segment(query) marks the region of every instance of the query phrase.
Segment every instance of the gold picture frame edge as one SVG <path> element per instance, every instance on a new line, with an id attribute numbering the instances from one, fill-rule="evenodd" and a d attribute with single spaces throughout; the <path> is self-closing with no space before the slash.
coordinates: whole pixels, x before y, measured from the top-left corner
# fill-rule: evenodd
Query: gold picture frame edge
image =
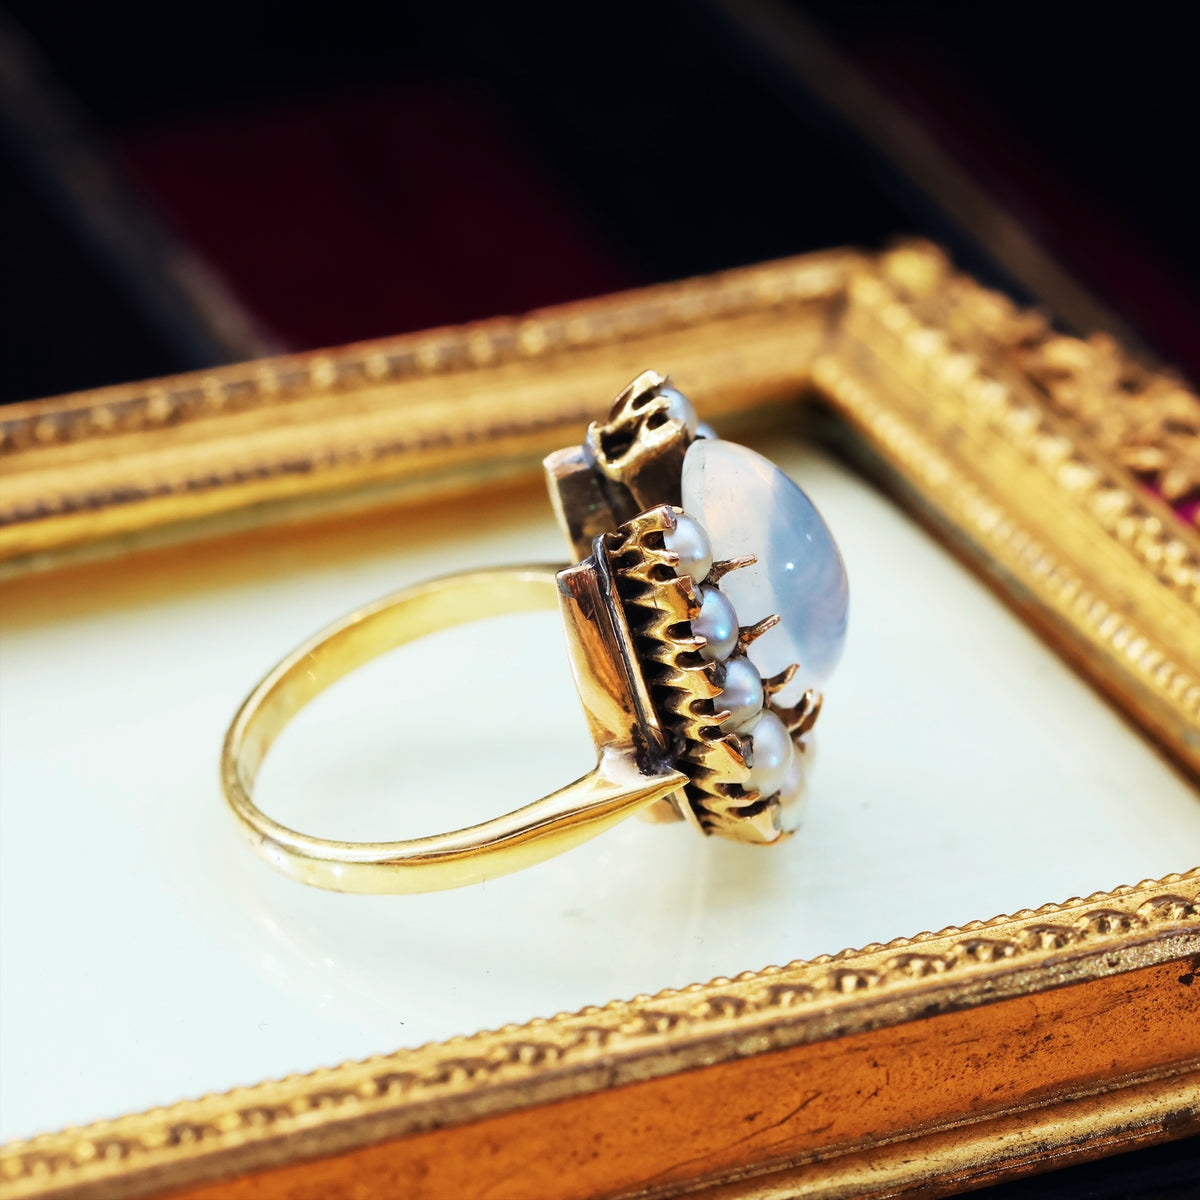
<path id="1" fill-rule="evenodd" d="M 450 478 L 463 491 L 493 477 L 497 461 L 516 471 L 530 470 L 546 452 L 580 439 L 585 424 L 603 407 L 609 383 L 669 357 L 676 375 L 690 382 L 713 418 L 749 412 L 773 397 L 799 391 L 845 292 L 848 275 L 868 260 L 854 250 L 833 250 L 529 313 L 362 343 L 11 405 L 0 417 L 0 563 L 6 574 L 221 529 L 231 514 L 252 511 L 257 525 L 288 517 L 297 500 L 310 506 L 372 488 L 374 505 L 391 489 L 412 494 Z M 754 347 L 753 363 L 731 361 L 728 348 L 735 339 Z"/>
<path id="2" fill-rule="evenodd" d="M 749 418 L 766 404 L 815 389 L 902 479 L 907 503 L 982 574 L 1003 577 L 999 591 L 1055 648 L 1153 736 L 1194 777 L 1200 777 L 1200 674 L 1192 661 L 1200 638 L 1200 535 L 1141 485 L 1128 464 L 1145 457 L 1147 429 L 1175 439 L 1180 403 L 1193 408 L 1200 429 L 1200 400 L 1171 376 L 1139 367 L 1108 338 L 1079 339 L 1056 333 L 1046 320 L 953 270 L 942 252 L 926 242 L 909 242 L 874 257 L 837 249 L 509 318 L 17 405 L 0 422 L 0 572 L 8 574 L 148 544 L 472 488 L 508 475 L 528 473 L 543 454 L 578 435 L 598 396 L 650 360 L 673 362 L 709 416 Z M 1102 450 L 1076 416 L 1081 393 L 1124 425 Z M 1041 512 L 1018 506 L 1026 495 L 1040 497 Z"/>
<path id="3" fill-rule="evenodd" d="M 209 530 L 254 503 L 256 516 L 272 519 L 294 503 L 343 495 L 407 479 L 415 487 L 454 470 L 468 486 L 497 452 L 523 468 L 581 424 L 603 380 L 633 361 L 668 353 L 709 386 L 694 389 L 709 413 L 741 415 L 810 386 L 885 459 L 929 522 L 970 542 L 956 546 L 979 570 L 1003 572 L 1002 594 L 1189 769 L 1200 763 L 1200 692 L 1181 660 L 1200 627 L 1200 538 L 1143 491 L 1127 468 L 1095 447 L 1029 362 L 1056 334 L 1041 326 L 1016 349 L 1005 342 L 1004 323 L 1028 318 L 959 275 L 932 246 L 911 244 L 875 258 L 837 251 L 652 290 L 646 302 L 658 317 L 625 339 L 618 331 L 647 311 L 639 294 L 587 302 L 521 320 L 429 333 L 295 358 L 320 385 L 250 410 L 223 403 L 165 419 L 155 383 L 14 406 L 24 433 L 7 443 L 4 551 L 16 565 L 55 565 L 90 542 L 116 550 L 172 530 Z M 9 1145 L 0 1152 L 0 1179 L 13 1197 L 150 1193 L 251 1170 L 343 1151 L 333 1133 L 354 1127 L 345 1108 L 327 1108 L 331 1085 L 371 1066 L 353 1065 Z M 1146 888 L 1191 905 L 1181 927 L 1107 929 L 1103 945 L 1129 975 L 1196 953 L 1196 872 L 1006 918 L 785 968 L 846 971 L 872 970 L 870 957 L 1015 921 L 1044 925 L 1083 902 L 1110 916 Z M 313 448 L 346 435 L 339 412 L 350 396 L 379 444 L 401 445 L 382 471 L 330 462 L 322 483 L 271 475 L 267 495 L 244 483 L 193 489 L 184 467 L 213 454 L 233 472 L 246 469 L 226 443 L 264 421 L 246 443 L 260 463 L 298 443 Z M 541 1058 L 545 1030 L 600 1013 L 621 1023 L 667 1022 L 651 1031 L 673 1071 L 703 1072 L 705 1065 L 682 1066 L 680 1027 L 661 1016 L 661 995 L 484 1035 L 529 1103 L 554 1104 L 533 1083 L 560 1077 L 559 1062 Z M 431 1097 L 403 1102 L 446 1129 L 495 1116 L 467 1104 L 487 1099 L 470 1070 L 450 1068 L 464 1043 L 460 1039 L 392 1057 L 434 1056 L 460 1108 Z M 87 472 L 102 456 L 110 482 L 151 462 L 165 473 L 164 496 L 105 506 L 101 490 L 73 528 L 50 500 L 96 483 Z M 419 433 L 422 414 L 446 403 L 465 421 L 462 445 L 423 474 L 414 468 L 414 442 L 395 442 L 397 428 Z M 800 1029 L 818 1027 L 801 1005 L 765 1029 L 739 1007 L 724 1033 L 752 1056 L 779 1052 Z M 1024 996 L 1096 984 L 1103 974 L 1070 982 L 1060 972 L 1076 952 L 1059 947 L 1022 952 Z M 356 384 L 336 364 L 365 363 L 384 344 L 424 364 L 408 381 Z M 39 421 L 81 421 L 136 392 L 153 428 L 106 421 L 65 438 L 38 435 Z M 243 1098 L 262 1089 L 300 1088 L 284 1108 L 289 1116 L 252 1135 L 238 1116 Z M 201 394 L 284 366 L 248 364 L 181 379 L 180 395 Z M 800 1168 L 820 1194 L 836 1195 L 860 1148 Z M 1038 593 L 1066 567 L 1107 611 Z M 766 971 L 667 994 L 691 998 L 735 995 L 775 974 Z M 947 421 L 957 421 L 989 454 L 950 456 L 937 440 Z M 1014 490 L 1025 486 L 1063 507 L 1049 518 L 1013 511 Z M 1138 1081 L 1150 1113 L 1186 1068 L 1181 1058 L 1158 1078 Z M 490 329 L 508 347 L 524 333 L 531 353 L 497 364 L 484 347 Z M 1129 1139 L 1165 1137 L 1195 1121 L 1195 1106 L 1168 1128 L 1134 1120 Z M 940 316 L 922 291 L 932 278 L 968 312 Z M 991 547 L 980 519 L 990 508 L 1006 535 L 1008 557 Z M 381 1123 L 361 1109 L 361 1129 L 403 1140 L 393 1113 Z M 595 1075 L 597 1089 L 631 1081 L 606 1068 Z M 527 386 L 533 398 L 513 419 L 510 397 Z M 866 1011 L 853 986 L 836 1011 Z M 620 1059 L 630 1069 L 650 1061 L 643 1048 Z M 1064 1133 L 1063 1154 L 1091 1153 Z M 473 388 L 496 385 L 502 392 L 480 401 Z M 1013 966 L 982 964 L 977 979 Z M 731 354 L 723 338 L 741 338 L 742 354 Z M 1059 1095 L 1038 1111 L 1079 1101 Z M 282 443 L 269 430 L 292 422 Z M 921 1186 L 937 1177 L 937 1154 Z M 40 488 L 48 504 L 28 506 Z"/>
<path id="4" fill-rule="evenodd" d="M 921 1034 L 935 1018 L 1069 989 L 1073 1009 L 1080 989 L 1165 968 L 1174 996 L 1152 998 L 1165 1019 L 1186 1011 L 1200 1015 L 1200 869 L 1005 916 L 767 969 L 457 1038 L 8 1144 L 0 1148 L 0 1175 L 7 1200 L 156 1195 L 187 1189 L 215 1196 L 208 1185 L 317 1160 L 331 1160 L 435 1131 L 502 1118 L 644 1082 L 686 1075 L 799 1047 L 864 1039 L 885 1069 L 901 1055 L 938 1051 L 935 1036 Z M 1127 1139 L 1142 1141 L 1200 1130 L 1200 1086 L 1188 1091 L 1182 1104 L 1167 1100 L 1200 1068 L 1200 1021 L 1179 1020 L 1180 1035 L 1170 1047 L 1157 1044 L 1154 1031 L 1128 1031 L 1123 1061 L 1146 1060 L 1127 1078 L 1110 1079 L 1110 1049 L 1100 1041 L 1086 1070 L 1072 1059 L 1073 1085 L 1054 1078 L 1056 1054 L 1026 1073 L 1021 1085 L 1032 1101 L 972 1113 L 944 1112 L 931 1127 L 881 1127 L 874 1145 L 953 1134 L 951 1160 L 961 1168 L 964 1140 L 995 1141 L 995 1128 L 1019 1111 L 1045 1122 L 1086 1098 L 1114 1098 Z M 871 1154 L 871 1146 L 806 1146 L 801 1136 L 793 1149 L 812 1195 L 835 1195 Z M 719 1180 L 700 1157 L 666 1195 Z M 926 1186 L 937 1177 L 937 1162 L 908 1155 L 910 1183 Z M 1074 1144 L 1056 1147 L 1059 1158 L 1090 1150 L 1068 1118 Z M 732 1195 L 755 1195 L 756 1163 L 733 1173 L 749 1189 Z M 353 1194 L 355 1172 L 348 1163 L 344 1192 L 321 1183 L 328 1197 Z M 1110 1132 L 1110 1150 L 1124 1144 Z M 1162 1121 L 1163 1105 L 1175 1116 Z"/>
<path id="5" fill-rule="evenodd" d="M 835 1180 L 829 1181 L 826 1164 L 817 1159 L 703 1189 L 704 1200 L 779 1200 L 783 1196 L 819 1195 L 825 1200 L 880 1200 L 910 1193 L 930 1200 L 1046 1171 L 1048 1154 L 1057 1157 L 1060 1165 L 1077 1165 L 1136 1148 L 1186 1137 L 1200 1127 L 1200 1070 L 1185 1070 L 1179 1074 L 1066 1100 L 1043 1109 L 1027 1109 L 985 1119 L 970 1126 L 930 1130 L 910 1140 L 884 1142 L 839 1156 Z M 913 1170 L 914 1151 L 925 1160 L 924 1170 Z"/>
<path id="6" fill-rule="evenodd" d="M 828 347 L 813 363 L 813 385 L 825 401 L 871 448 L 916 514 L 999 591 L 1003 599 L 1196 779 L 1200 770 L 1200 532 L 1185 525 L 1160 498 L 1147 492 L 1130 470 L 1096 447 L 1056 393 L 1079 382 L 1039 379 L 1040 360 L 1065 345 L 1078 365 L 1114 354 L 1107 338 L 1094 345 L 1056 332 L 1049 323 L 954 270 L 940 250 L 915 242 L 882 254 L 874 270 L 856 272 L 849 281 L 847 302 Z M 1131 404 L 1130 394 L 1116 377 L 1108 381 L 1116 411 Z M 1168 378 L 1120 361 L 1149 389 Z M 1195 406 L 1200 421 L 1200 399 L 1180 390 Z"/>

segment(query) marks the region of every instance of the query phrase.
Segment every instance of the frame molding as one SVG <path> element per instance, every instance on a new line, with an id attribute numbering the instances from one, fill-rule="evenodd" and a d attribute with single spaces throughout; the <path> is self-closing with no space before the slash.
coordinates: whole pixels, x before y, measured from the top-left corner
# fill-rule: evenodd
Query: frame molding
<path id="1" fill-rule="evenodd" d="M 1113 394 L 1118 443 L 1138 450 L 1145 434 L 1128 411 L 1143 403 L 1152 411 L 1161 388 L 1193 406 L 1200 422 L 1200 400 L 1171 378 L 1129 365 L 1114 370 L 1111 339 L 1085 341 L 1055 333 L 1045 320 L 955 272 L 936 248 L 916 243 L 880 257 L 878 271 L 857 273 L 849 284 L 847 306 L 827 352 L 814 362 L 813 383 L 832 409 L 858 433 L 872 468 L 1062 654 L 1196 775 L 1200 769 L 1200 535 L 1111 452 L 1102 450 L 1075 416 L 1080 377 L 1102 375 Z M 1090 408 L 1105 407 L 1104 392 L 1087 393 Z M 1163 474 L 1186 465 L 1180 457 L 1163 464 Z M 1072 364 L 1071 372 L 1054 372 L 1055 359 Z"/>
<path id="2" fill-rule="evenodd" d="M 839 250 L 509 319 L 11 406 L 0 421 L 0 559 L 9 573 L 327 511 L 373 508 L 533 471 L 544 452 L 577 440 L 597 404 L 649 362 L 667 363 L 709 416 L 742 423 L 778 419 L 781 404 L 807 397 L 835 417 L 835 436 L 1188 772 L 1200 776 L 1200 533 L 1162 497 L 1188 502 L 1200 400 L 1170 376 L 1138 368 L 1109 339 L 1073 339 L 954 271 L 936 248 L 915 242 L 874 258 Z M 0 1151 L 0 1177 L 11 1200 L 70 1196 L 317 1197 L 493 1195 L 766 1197 L 929 1194 L 1200 1129 L 1200 870 L 1002 918 L 537 1021 L 10 1144 Z"/>
<path id="3" fill-rule="evenodd" d="M 1097 1124 L 1106 1132 L 1101 1150 L 1200 1128 L 1200 918 L 1199 870 L 1016 914 L 676 990 L 500 1029 L 7 1145 L 0 1154 L 0 1173 L 10 1199 L 155 1195 L 184 1188 L 187 1195 L 225 1195 L 207 1186 L 238 1176 L 255 1178 L 255 1196 L 358 1196 L 364 1151 L 383 1150 L 389 1177 L 412 1185 L 411 1195 L 453 1197 L 461 1164 L 453 1131 L 469 1130 L 472 1142 L 491 1124 L 507 1120 L 504 1138 L 520 1146 L 552 1107 L 663 1080 L 694 1079 L 693 1098 L 707 1104 L 702 1075 L 828 1042 L 851 1095 L 863 1065 L 841 1049 L 856 1040 L 878 1085 L 859 1107 L 874 1138 L 825 1138 L 830 1127 L 796 1121 L 818 1098 L 836 1115 L 845 1096 L 809 1095 L 750 1152 L 773 1151 L 767 1159 L 746 1158 L 744 1138 L 681 1165 L 671 1160 L 678 1116 L 693 1138 L 689 1106 L 654 1113 L 631 1091 L 627 1116 L 647 1115 L 648 1128 L 633 1131 L 626 1152 L 645 1158 L 657 1140 L 667 1143 L 660 1187 L 624 1177 L 621 1157 L 594 1165 L 583 1188 L 565 1176 L 558 1195 L 680 1195 L 702 1184 L 743 1179 L 749 1188 L 729 1195 L 766 1195 L 752 1177 L 806 1167 L 813 1195 L 840 1195 L 846 1177 L 886 1143 L 949 1137 L 956 1171 L 1012 1117 L 1065 1110 L 1079 1151 L 1096 1150 L 1085 1130 Z M 919 1120 L 930 1098 L 901 1097 L 901 1119 L 890 1071 L 923 1055 L 947 1059 L 938 1018 L 1000 1008 L 1007 1002 L 1025 1006 L 1016 1019 L 1042 1047 L 1025 1062 L 1009 1058 L 1012 1046 L 974 1031 L 967 1109 L 943 1111 L 945 1085 L 933 1088 L 933 1119 Z M 1069 992 L 1062 1012 L 1092 1017 L 1051 1049 L 1029 1000 Z M 1117 1074 L 1105 1029 L 1112 1024 L 1114 997 L 1131 998 L 1144 990 L 1129 1017 L 1152 1016 L 1150 1027 L 1122 1041 L 1122 1069 Z M 941 1174 L 938 1159 L 924 1160 L 907 1147 L 908 1174 L 890 1170 L 889 1194 L 927 1184 Z M 735 1096 L 718 1086 L 720 1101 L 733 1112 L 770 1102 L 762 1090 Z M 467 1158 L 480 1192 L 490 1186 L 489 1164 Z M 550 1165 L 552 1175 L 569 1167 L 569 1144 Z M 816 1074 L 787 1073 L 805 1095 Z M 516 1196 L 533 1182 L 524 1178 L 497 1191 Z M 448 1179 L 438 1179 L 442 1159 L 459 1163 Z M 326 1169 L 312 1176 L 304 1165 L 318 1160 Z M 1069 1115 L 1084 1110 L 1084 1129 Z M 440 1138 L 423 1148 L 421 1134 Z"/>
<path id="4" fill-rule="evenodd" d="M 860 256 L 850 251 L 831 251 L 725 274 L 464 326 L 7 406 L 0 418 L 0 463 L 6 483 L 0 503 L 0 562 L 9 570 L 58 564 L 66 557 L 122 552 L 133 546 L 208 534 L 343 503 L 363 508 L 403 495 L 468 489 L 498 475 L 525 473 L 548 451 L 575 440 L 620 379 L 637 374 L 648 357 L 673 363 L 676 377 L 692 381 L 712 416 L 742 413 L 798 394 Z M 753 366 L 731 349 L 741 343 L 754 350 Z"/>

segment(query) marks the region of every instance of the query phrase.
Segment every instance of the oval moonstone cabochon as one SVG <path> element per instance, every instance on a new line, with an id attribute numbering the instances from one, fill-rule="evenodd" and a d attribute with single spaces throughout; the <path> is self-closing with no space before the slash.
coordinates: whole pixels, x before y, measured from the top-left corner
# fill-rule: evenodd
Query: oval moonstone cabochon
<path id="1" fill-rule="evenodd" d="M 821 689 L 836 666 L 844 646 L 848 607 L 848 585 L 843 561 L 828 528 L 807 495 L 772 462 L 744 446 L 721 439 L 697 439 L 686 452 L 682 475 L 682 505 L 685 512 L 699 521 L 708 533 L 716 561 L 756 554 L 756 564 L 733 571 L 722 579 L 719 587 L 729 597 L 744 627 L 776 612 L 782 621 L 751 644 L 747 654 L 766 678 L 796 662 L 800 667 L 791 685 L 776 697 L 777 704 L 793 705 L 807 688 Z"/>

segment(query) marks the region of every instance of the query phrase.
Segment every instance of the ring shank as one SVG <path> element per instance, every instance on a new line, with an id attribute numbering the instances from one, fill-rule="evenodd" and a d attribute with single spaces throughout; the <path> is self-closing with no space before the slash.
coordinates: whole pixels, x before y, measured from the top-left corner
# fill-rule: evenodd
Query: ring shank
<path id="1" fill-rule="evenodd" d="M 304 835 L 273 820 L 256 807 L 252 795 L 258 770 L 277 737 L 296 714 L 333 683 L 383 653 L 434 632 L 487 616 L 557 608 L 560 596 L 555 566 L 529 566 L 477 571 L 427 582 L 399 591 L 344 617 L 295 650 L 265 677 L 245 701 L 229 729 L 222 752 L 222 789 L 233 813 L 252 848 L 278 870 L 302 882 L 343 892 L 413 893 L 467 885 L 514 871 L 565 851 L 677 790 L 686 780 L 679 772 L 643 773 L 630 747 L 606 747 L 595 770 L 569 786 L 514 812 L 465 829 L 424 838 L 372 843 L 345 842 Z"/>

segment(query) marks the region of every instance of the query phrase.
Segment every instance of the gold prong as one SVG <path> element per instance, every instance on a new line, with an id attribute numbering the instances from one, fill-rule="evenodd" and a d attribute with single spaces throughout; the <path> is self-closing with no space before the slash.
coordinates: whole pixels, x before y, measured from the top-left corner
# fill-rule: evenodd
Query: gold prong
<path id="1" fill-rule="evenodd" d="M 730 559 L 714 562 L 704 582 L 715 585 L 726 575 L 735 570 L 755 564 L 758 556 L 752 554 Z"/>
<path id="2" fill-rule="evenodd" d="M 727 573 L 757 561 L 751 556 L 718 561 L 703 581 L 678 574 L 678 558 L 650 536 L 669 529 L 678 511 L 664 504 L 630 518 L 603 545 L 617 586 L 630 588 L 623 601 L 631 631 L 638 639 L 636 655 L 646 664 L 655 664 L 653 701 L 668 732 L 682 740 L 677 759 L 690 784 L 681 807 L 700 829 L 745 841 L 768 841 L 779 832 L 759 827 L 773 815 L 770 806 L 763 807 L 758 791 L 745 789 L 749 774 L 747 742 L 737 734 L 719 729 L 733 714 L 719 703 L 720 663 L 703 659 L 704 638 L 685 634 L 681 626 L 696 619 L 702 598 L 701 583 L 714 583 Z M 774 616 L 738 633 L 742 648 L 777 622 Z M 665 563 L 674 569 L 673 578 L 662 578 L 661 567 Z"/>
<path id="3" fill-rule="evenodd" d="M 794 737 L 798 737 L 809 731 L 815 723 L 821 709 L 823 697 L 812 689 L 808 689 L 797 704 L 789 708 L 774 710 Z"/>
<path id="4" fill-rule="evenodd" d="M 768 678 L 763 680 L 763 689 L 765 694 L 769 696 L 773 695 L 784 689 L 792 680 L 798 670 L 798 664 L 791 664 L 784 670 Z"/>
<path id="5" fill-rule="evenodd" d="M 815 723 L 821 710 L 823 702 L 823 694 L 818 693 L 814 694 L 811 688 L 806 694 L 807 710 L 800 723 L 794 731 L 795 735 L 801 735 L 809 731 Z"/>
<path id="6" fill-rule="evenodd" d="M 738 648 L 743 651 L 758 638 L 780 623 L 781 617 L 777 614 L 772 614 L 750 626 L 740 627 L 738 637 Z"/>

